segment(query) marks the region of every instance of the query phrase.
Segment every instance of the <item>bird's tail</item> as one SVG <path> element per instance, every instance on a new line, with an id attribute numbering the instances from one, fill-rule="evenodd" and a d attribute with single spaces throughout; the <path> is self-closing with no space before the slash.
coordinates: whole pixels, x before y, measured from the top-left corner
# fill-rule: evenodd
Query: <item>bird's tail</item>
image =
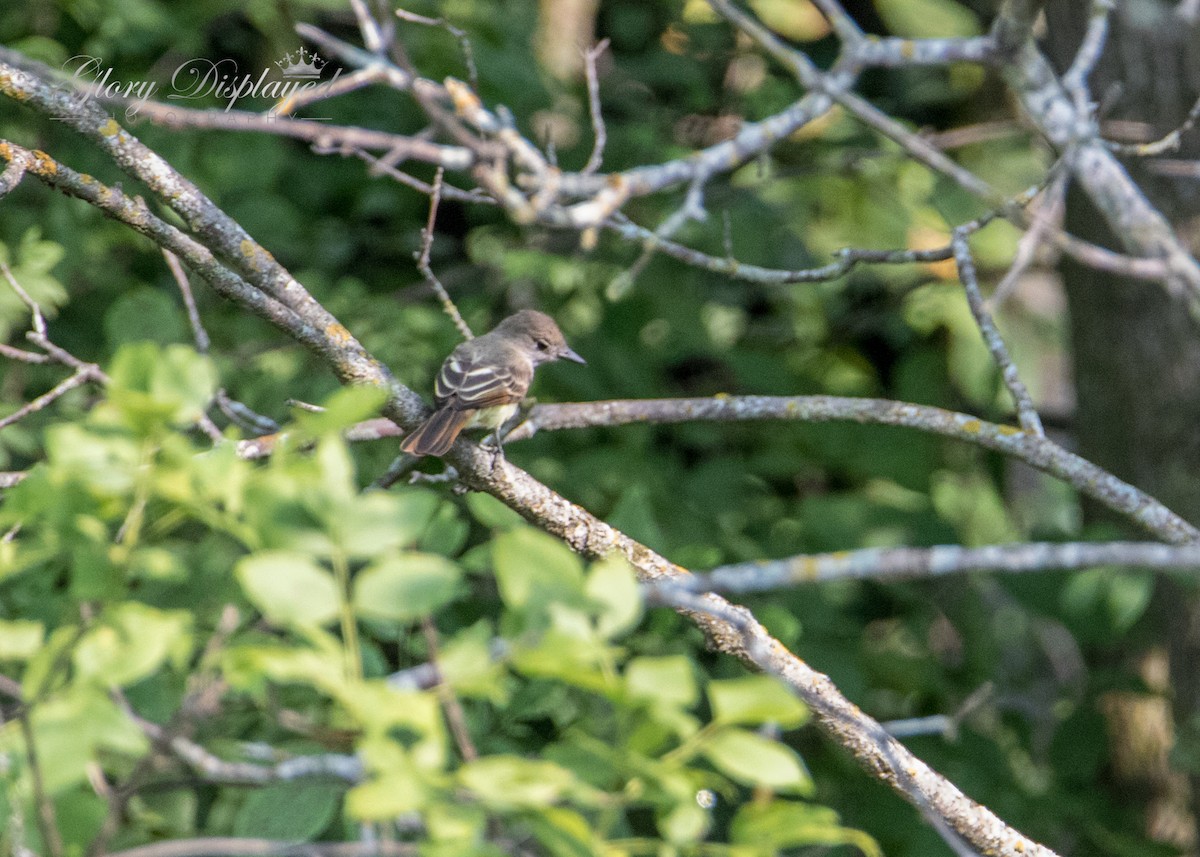
<path id="1" fill-rule="evenodd" d="M 443 455 L 448 451 L 460 433 L 474 415 L 474 411 L 443 408 L 436 411 L 411 433 L 401 444 L 401 450 L 414 456 Z"/>

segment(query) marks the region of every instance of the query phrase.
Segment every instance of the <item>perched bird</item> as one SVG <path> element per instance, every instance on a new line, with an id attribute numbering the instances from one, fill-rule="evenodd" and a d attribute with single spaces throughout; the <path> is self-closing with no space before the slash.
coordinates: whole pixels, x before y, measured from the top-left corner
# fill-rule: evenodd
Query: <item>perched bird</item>
<path id="1" fill-rule="evenodd" d="M 448 451 L 462 430 L 469 428 L 493 428 L 498 451 L 500 447 L 500 428 L 513 416 L 528 391 L 536 366 L 563 358 L 582 364 L 587 362 L 569 347 L 554 320 L 546 314 L 532 310 L 522 310 L 500 322 L 491 332 L 460 344 L 444 361 L 434 384 L 435 411 L 402 442 L 400 449 L 415 456 L 442 455 Z"/>

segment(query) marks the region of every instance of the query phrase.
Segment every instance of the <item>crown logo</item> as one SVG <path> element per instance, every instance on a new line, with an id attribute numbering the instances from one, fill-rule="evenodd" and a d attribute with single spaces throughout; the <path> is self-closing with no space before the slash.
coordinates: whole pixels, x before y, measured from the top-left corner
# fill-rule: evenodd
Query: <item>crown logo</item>
<path id="1" fill-rule="evenodd" d="M 300 47 L 296 57 L 290 52 L 274 64 L 280 67 L 285 78 L 298 78 L 311 79 L 320 77 L 321 70 L 327 62 L 314 52 L 307 51 L 304 47 Z"/>

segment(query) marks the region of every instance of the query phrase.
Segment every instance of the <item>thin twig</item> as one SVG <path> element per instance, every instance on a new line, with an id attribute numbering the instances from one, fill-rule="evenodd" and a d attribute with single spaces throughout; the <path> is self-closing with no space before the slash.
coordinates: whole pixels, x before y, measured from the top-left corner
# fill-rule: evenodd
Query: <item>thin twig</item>
<path id="1" fill-rule="evenodd" d="M 460 313 L 446 289 L 434 273 L 430 265 L 430 257 L 438 208 L 440 203 L 444 171 L 440 166 L 436 173 L 430 196 L 430 206 L 426 225 L 422 232 L 422 246 L 417 256 L 417 268 L 435 290 L 442 304 L 444 310 L 451 319 L 465 340 L 473 339 L 474 335 Z"/>
<path id="2" fill-rule="evenodd" d="M 0 198 L 2 198 L 12 191 L 20 182 L 24 176 L 25 172 L 25 165 L 23 161 L 19 160 L 11 160 L 0 175 Z"/>
<path id="3" fill-rule="evenodd" d="M 431 18 L 401 9 L 397 9 L 394 14 L 399 18 L 406 21 L 432 27 L 438 27 L 444 29 L 456 39 L 460 47 L 468 74 L 468 80 L 473 90 L 478 91 L 479 87 L 478 71 L 475 62 L 473 47 L 465 31 L 451 24 L 444 18 Z"/>
<path id="4" fill-rule="evenodd" d="M 974 260 L 970 250 L 967 235 L 961 227 L 953 231 L 952 245 L 959 276 L 965 290 L 968 304 L 988 348 L 1001 372 L 1001 376 L 1013 399 L 1020 424 L 1025 431 L 1039 437 L 1044 436 L 1044 429 L 1028 391 L 984 301 L 978 282 Z"/>
<path id="5" fill-rule="evenodd" d="M 991 295 L 985 302 L 985 307 L 990 310 L 1002 304 L 1017 287 L 1023 274 L 1036 258 L 1038 249 L 1048 238 L 1050 234 L 1060 232 L 1070 174 L 1069 167 L 1057 172 L 1043 192 L 1041 202 L 1033 213 L 1030 227 L 1019 239 L 1012 264 Z"/>
<path id="6" fill-rule="evenodd" d="M 1183 136 L 1190 132 L 1200 119 L 1200 99 L 1199 97 L 1181 124 L 1177 127 L 1156 141 L 1138 144 L 1122 144 L 1110 142 L 1109 147 L 1114 151 L 1120 154 L 1143 156 L 1150 156 L 1177 151 L 1180 147 Z"/>
<path id="7" fill-rule="evenodd" d="M 1031 542 L 973 547 L 942 545 L 922 548 L 906 547 L 872 548 L 726 565 L 671 582 L 690 591 L 741 594 L 850 579 L 892 582 L 975 572 L 988 572 L 1012 574 L 1078 570 L 1100 566 L 1117 566 L 1165 570 L 1200 570 L 1200 543 L 1172 545 L 1155 542 L 1093 542 L 1037 543 Z"/>
<path id="8" fill-rule="evenodd" d="M 534 405 L 526 419 L 505 438 L 508 442 L 528 438 L 539 431 L 636 424 L 674 424 L 700 420 L 723 422 L 771 420 L 818 422 L 840 421 L 911 428 L 962 441 L 1020 459 L 1035 468 L 1055 476 L 1140 525 L 1158 537 L 1176 545 L 1200 540 L 1200 530 L 1147 494 L 1048 439 L 1010 426 L 990 423 L 974 416 L 933 407 L 889 400 L 827 396 L 718 396 L 710 398 L 615 400 L 582 403 Z"/>
<path id="9" fill-rule="evenodd" d="M 605 38 L 583 53 L 590 117 L 594 135 L 593 149 L 581 173 L 588 174 L 598 171 L 602 165 L 607 136 L 606 127 L 601 107 L 597 62 L 599 58 L 609 46 L 609 39 Z"/>
<path id="10" fill-rule="evenodd" d="M 17 713 L 17 718 L 25 745 L 26 755 L 29 767 L 39 827 L 49 857 L 64 857 L 64 844 L 57 820 L 54 803 L 46 789 L 28 708 L 23 708 Z"/>
<path id="11" fill-rule="evenodd" d="M 51 390 L 27 403 L 17 410 L 5 417 L 0 419 L 0 429 L 5 428 L 34 413 L 40 411 L 70 391 L 92 380 L 96 380 L 92 373 L 86 370 L 77 370 L 76 372 L 56 385 Z"/>
<path id="12" fill-rule="evenodd" d="M 814 0 L 814 4 L 821 12 L 839 37 L 851 48 L 864 40 L 863 31 L 837 0 Z"/>
<path id="13" fill-rule="evenodd" d="M 387 47 L 384 42 L 383 36 L 380 30 L 379 23 L 375 20 L 366 4 L 365 0 L 348 0 L 359 25 L 359 29 L 365 46 L 372 54 L 383 55 Z"/>
<path id="14" fill-rule="evenodd" d="M 479 755 L 468 728 L 464 711 L 460 702 L 452 687 L 443 680 L 438 680 L 435 689 L 443 708 L 452 733 L 464 761 L 469 762 L 476 760 Z M 426 643 L 429 661 L 440 676 L 441 672 L 439 653 L 438 631 L 431 617 L 425 615 L 420 622 Z"/>
<path id="15" fill-rule="evenodd" d="M 176 255 L 163 247 L 162 252 L 183 299 L 197 351 L 203 354 L 208 352 L 211 342 L 200 318 L 197 307 L 186 272 Z"/>
<path id="16" fill-rule="evenodd" d="M 311 88 L 302 87 L 295 89 L 273 106 L 267 116 L 273 119 L 290 116 L 300 109 L 315 103 L 357 91 L 380 82 L 386 75 L 377 68 L 357 70 Z"/>
<path id="17" fill-rule="evenodd" d="M 270 434 L 280 431 L 280 426 L 275 420 L 257 413 L 243 403 L 231 398 L 224 388 L 219 388 L 214 397 L 214 402 L 219 410 L 232 422 L 255 435 Z"/>
<path id="18" fill-rule="evenodd" d="M 1109 19 L 1115 5 L 1114 0 L 1092 0 L 1088 24 L 1083 39 L 1069 68 L 1063 77 L 1062 83 L 1064 88 L 1075 100 L 1076 108 L 1081 116 L 1089 115 L 1091 111 L 1087 84 L 1088 78 L 1101 57 L 1108 34 Z"/>
<path id="19" fill-rule="evenodd" d="M 52 362 L 49 355 L 26 351 L 0 342 L 0 355 L 9 359 L 30 364 L 39 365 L 43 365 Z"/>
<path id="20" fill-rule="evenodd" d="M 703 206 L 703 197 L 704 183 L 708 177 L 701 174 L 696 177 L 690 186 L 683 203 L 665 219 L 643 243 L 643 249 L 637 260 L 625 271 L 618 275 L 609 286 L 607 293 L 610 300 L 619 299 L 629 290 L 647 266 L 662 243 L 670 241 L 683 225 L 691 220 L 704 220 L 708 216 Z"/>
<path id="21" fill-rule="evenodd" d="M 985 682 L 968 696 L 952 715 L 937 715 L 884 722 L 880 725 L 892 735 L 898 738 L 932 734 L 938 734 L 948 740 L 955 740 L 959 727 L 964 719 L 981 706 L 994 693 L 994 683 Z"/>

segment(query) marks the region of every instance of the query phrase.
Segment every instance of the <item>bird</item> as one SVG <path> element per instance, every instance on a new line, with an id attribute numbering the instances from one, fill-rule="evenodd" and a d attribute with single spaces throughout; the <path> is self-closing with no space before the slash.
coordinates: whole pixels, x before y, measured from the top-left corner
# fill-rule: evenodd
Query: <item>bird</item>
<path id="1" fill-rule="evenodd" d="M 500 430 L 514 414 L 527 393 L 537 365 L 562 359 L 584 364 L 585 360 L 568 346 L 556 322 L 545 313 L 526 309 L 505 318 L 490 332 L 462 343 L 445 359 L 435 379 L 434 390 L 435 410 L 401 444 L 402 451 L 418 457 L 445 455 L 463 429 L 486 428 L 494 430 L 497 453 L 503 455 Z"/>

